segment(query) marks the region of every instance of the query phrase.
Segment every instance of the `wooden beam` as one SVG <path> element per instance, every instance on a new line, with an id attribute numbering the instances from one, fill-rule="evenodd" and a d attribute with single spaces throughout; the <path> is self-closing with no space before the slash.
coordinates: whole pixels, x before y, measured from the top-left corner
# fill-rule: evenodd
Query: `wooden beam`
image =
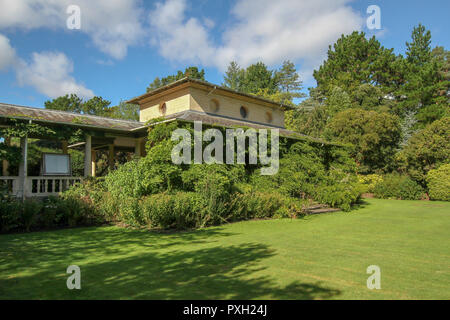
<path id="1" fill-rule="evenodd" d="M 68 154 L 68 141 L 64 140 L 62 141 L 61 142 L 62 146 L 62 150 L 63 154 Z"/>
<path id="2" fill-rule="evenodd" d="M 92 172 L 92 155 L 91 151 L 92 143 L 92 138 L 90 135 L 86 135 L 85 151 L 84 174 L 85 177 L 91 176 Z"/>
<path id="3" fill-rule="evenodd" d="M 115 165 L 115 155 L 114 144 L 110 144 L 109 147 L 108 158 L 108 162 L 110 170 L 113 170 Z"/>

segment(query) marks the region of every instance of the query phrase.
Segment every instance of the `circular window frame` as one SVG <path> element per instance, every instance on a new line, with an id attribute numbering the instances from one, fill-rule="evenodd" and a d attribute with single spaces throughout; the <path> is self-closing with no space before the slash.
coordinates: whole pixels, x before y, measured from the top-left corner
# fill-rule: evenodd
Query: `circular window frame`
<path id="1" fill-rule="evenodd" d="M 244 106 L 241 106 L 240 109 L 240 114 L 242 118 L 247 119 L 248 117 L 249 111 L 248 113 L 248 108 Z"/>
<path id="2" fill-rule="evenodd" d="M 165 102 L 161 103 L 160 103 L 159 107 L 159 111 L 161 115 L 166 115 L 167 110 L 167 106 Z"/>
<path id="3" fill-rule="evenodd" d="M 220 104 L 218 100 L 216 99 L 211 99 L 209 105 L 209 111 L 215 113 L 217 113 L 218 112 L 220 108 Z"/>

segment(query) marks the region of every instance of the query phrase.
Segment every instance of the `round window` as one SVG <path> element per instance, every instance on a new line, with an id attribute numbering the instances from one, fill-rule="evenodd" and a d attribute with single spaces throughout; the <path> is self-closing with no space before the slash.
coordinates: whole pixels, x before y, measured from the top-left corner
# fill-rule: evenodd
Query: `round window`
<path id="1" fill-rule="evenodd" d="M 216 99 L 212 99 L 211 101 L 210 99 L 209 110 L 212 112 L 218 112 L 219 108 L 219 103 Z"/>
<path id="2" fill-rule="evenodd" d="M 161 103 L 159 107 L 159 110 L 162 115 L 165 115 L 167 110 L 166 103 Z"/>
<path id="3" fill-rule="evenodd" d="M 240 113 L 242 117 L 243 118 L 247 118 L 248 114 L 247 108 L 246 108 L 243 106 L 242 105 L 240 109 Z"/>

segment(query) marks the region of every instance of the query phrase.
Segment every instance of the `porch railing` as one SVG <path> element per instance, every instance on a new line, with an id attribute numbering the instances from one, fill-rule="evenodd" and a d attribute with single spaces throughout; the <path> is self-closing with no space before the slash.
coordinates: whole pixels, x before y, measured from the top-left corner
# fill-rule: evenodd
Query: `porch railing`
<path id="1" fill-rule="evenodd" d="M 82 181 L 81 177 L 41 176 L 31 176 L 25 178 L 25 184 L 23 192 L 25 193 L 25 197 L 44 197 L 52 195 L 57 195 L 61 192 L 65 191 L 76 183 Z M 20 187 L 20 178 L 16 177 L 2 176 L 0 179 L 0 185 L 6 185 L 9 193 L 13 195 L 20 196 L 22 195 L 22 191 Z"/>
<path id="2" fill-rule="evenodd" d="M 2 188 L 6 188 L 9 194 L 14 195 L 18 194 L 19 182 L 19 177 L 7 176 L 0 176 L 0 187 Z"/>

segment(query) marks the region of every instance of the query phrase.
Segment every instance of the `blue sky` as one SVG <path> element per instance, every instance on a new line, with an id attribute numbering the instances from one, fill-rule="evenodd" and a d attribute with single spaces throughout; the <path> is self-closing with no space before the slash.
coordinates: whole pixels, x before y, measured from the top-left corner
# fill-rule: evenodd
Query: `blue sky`
<path id="1" fill-rule="evenodd" d="M 128 0 L 59 0 L 0 0 L 0 102 L 39 107 L 47 100 L 66 93 L 74 92 L 86 98 L 96 94 L 112 101 L 112 105 L 143 93 L 150 82 L 157 76 L 162 77 L 193 64 L 205 69 L 207 81 L 220 84 L 226 67 L 231 60 L 236 60 L 243 66 L 261 60 L 273 68 L 279 67 L 285 58 L 294 61 L 304 80 L 305 88 L 316 85 L 311 73 L 323 61 L 328 47 L 340 34 L 360 30 L 377 37 L 385 47 L 394 48 L 396 53 L 403 53 L 413 27 L 421 22 L 432 32 L 433 46 L 440 45 L 449 50 L 450 0 L 408 1 L 290 0 L 237 0 L 233 1 L 215 0 L 170 0 L 150 1 Z M 378 5 L 381 10 L 381 30 L 369 30 L 366 25 L 367 9 L 371 5 Z M 67 28 L 67 6 L 78 5 L 81 11 L 81 29 L 72 31 Z"/>

